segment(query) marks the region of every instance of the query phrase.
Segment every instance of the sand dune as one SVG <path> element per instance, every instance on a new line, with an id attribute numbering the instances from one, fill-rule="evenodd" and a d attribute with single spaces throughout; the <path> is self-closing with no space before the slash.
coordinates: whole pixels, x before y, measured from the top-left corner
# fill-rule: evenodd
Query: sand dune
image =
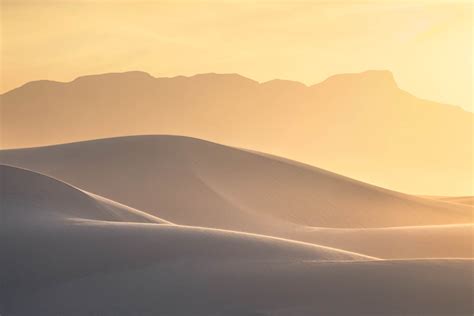
<path id="1" fill-rule="evenodd" d="M 298 225 L 339 228 L 364 228 L 468 223 L 472 222 L 473 208 L 467 206 L 402 194 L 369 185 L 313 167 L 280 158 L 242 150 L 192 138 L 169 136 L 132 136 L 26 149 L 0 151 L 1 162 L 26 168 L 49 175 L 86 190 L 150 213 L 179 224 L 206 226 L 235 230 L 251 230 L 256 226 L 260 229 L 270 224 L 269 229 L 288 223 Z"/>
<path id="2" fill-rule="evenodd" d="M 455 203 L 462 204 L 471 205 L 469 206 L 474 206 L 474 198 L 473 196 L 469 196 L 449 197 L 431 197 L 431 196 L 427 198 L 429 198 Z"/>
<path id="3" fill-rule="evenodd" d="M 247 258 L 236 261 L 223 259 L 205 259 L 201 261 L 189 256 L 186 261 L 166 261 L 144 267 L 123 269 L 103 273 L 89 274 L 83 277 L 60 281 L 47 287 L 28 292 L 17 291 L 18 295 L 10 301 L 10 308 L 17 315 L 189 315 L 205 316 L 209 315 L 252 316 L 329 315 L 333 316 L 352 315 L 409 315 L 470 316 L 474 311 L 472 304 L 472 278 L 473 261 L 444 260 L 410 261 L 338 262 L 256 261 Z"/>
<path id="4" fill-rule="evenodd" d="M 67 83 L 48 81 L 31 82 L 0 96 L 2 136 L 0 146 L 7 148 L 45 145 L 125 135 L 150 134 L 166 134 L 189 135 L 239 147 L 244 147 L 285 156 L 388 188 L 416 194 L 449 195 L 472 195 L 472 142 L 473 114 L 457 107 L 419 99 L 400 89 L 389 71 L 368 71 L 363 73 L 335 75 L 316 85 L 306 86 L 297 82 L 278 80 L 260 83 L 238 75 L 203 74 L 190 77 L 155 78 L 144 72 L 114 73 L 81 77 Z"/>
<path id="5" fill-rule="evenodd" d="M 168 136 L 135 136 L 100 140 L 37 148 L 0 151 L 0 162 L 16 165 L 50 175 L 86 190 L 147 212 L 177 224 L 199 226 L 248 232 L 319 243 L 325 245 L 336 245 L 340 248 L 387 258 L 451 257 L 471 257 L 472 253 L 469 249 L 473 234 L 471 226 L 442 226 L 448 224 L 472 223 L 473 209 L 469 206 L 406 195 L 372 186 L 319 169 L 280 158 L 224 146 L 191 138 Z M 438 225 L 429 228 L 403 227 L 402 226 Z M 435 247 L 433 242 L 441 242 L 447 247 Z M 349 228 L 340 230 L 322 229 L 321 228 Z M 381 230 L 385 227 L 402 227 Z"/>
<path id="6" fill-rule="evenodd" d="M 78 189 L 58 180 L 26 170 L 0 164 L 0 191 L 2 211 L 2 224 L 5 228 L 19 220 L 29 222 L 35 225 L 43 221 L 90 220 L 153 223 L 170 223 L 159 218 L 115 202 Z"/>
<path id="7" fill-rule="evenodd" d="M 287 236 L 287 237 L 352 251 L 389 259 L 406 258 L 474 258 L 474 249 L 473 245 L 474 237 L 474 224 L 455 224 L 453 225 L 441 225 L 413 226 L 382 228 L 362 229 L 341 229 L 308 227 L 294 233 L 294 236 Z"/>
<path id="8" fill-rule="evenodd" d="M 252 234 L 247 234 L 228 231 L 195 227 L 178 226 L 159 218 L 81 190 L 50 177 L 27 170 L 5 165 L 0 165 L 2 220 L 2 231 L 12 235 L 25 228 L 33 227 L 33 231 L 37 233 L 50 230 L 60 232 L 66 237 L 71 233 L 72 242 L 83 242 L 78 238 L 88 238 L 80 234 L 88 235 L 87 230 L 92 234 L 118 234 L 122 233 L 131 235 L 126 238 L 121 236 L 132 246 L 134 237 L 132 233 L 145 234 L 149 231 L 149 242 L 173 244 L 173 240 L 193 238 L 185 243 L 189 251 L 200 251 L 204 254 L 209 250 L 211 255 L 219 255 L 219 247 L 212 247 L 213 239 L 218 243 L 227 242 L 227 247 L 222 247 L 221 254 L 228 252 L 235 259 L 249 254 L 244 252 L 254 247 L 263 246 L 261 250 L 267 246 L 270 251 L 273 247 L 277 255 L 279 249 L 288 248 L 286 255 L 290 254 L 292 249 L 310 254 L 312 259 L 327 260 L 341 260 L 374 259 L 369 257 L 325 247 L 320 247 L 310 244 Z M 15 238 L 7 239 L 16 246 L 12 248 L 17 252 L 23 236 L 21 234 Z M 240 243 L 247 244 L 243 254 L 237 249 L 233 249 L 232 243 Z M 142 244 L 138 251 L 149 252 L 153 247 L 149 248 Z M 67 244 L 64 237 L 55 242 L 59 245 Z M 25 240 L 28 248 L 34 248 L 29 242 Z M 167 224 L 157 226 L 144 224 Z M 110 238 L 104 238 L 105 242 L 110 242 Z M 314 253 L 320 253 L 319 257 L 314 257 Z M 46 237 L 55 236 L 46 233 Z M 165 254 L 161 253 L 159 257 L 163 258 Z M 196 244 L 209 242 L 200 246 Z M 92 256 L 84 256 L 86 260 Z M 36 242 L 41 237 L 37 235 Z M 98 240 L 100 244 L 103 240 Z M 258 257 L 259 253 L 254 254 Z"/>
<path id="9" fill-rule="evenodd" d="M 29 171 L 1 165 L 2 193 L 2 215 L 9 220 L 1 222 L 0 237 L 2 268 L 0 272 L 0 314 L 5 315 L 300 315 L 323 313 L 327 315 L 399 315 L 403 314 L 442 315 L 470 315 L 473 311 L 471 294 L 474 286 L 470 279 L 474 264 L 473 260 L 413 260 L 387 261 L 314 245 L 255 235 L 194 227 L 185 227 L 164 223 L 158 219 L 150 224 L 151 217 L 113 203 L 104 208 L 106 200 L 95 197 L 57 180 Z M 33 222 L 28 219 L 34 214 L 37 220 Z"/>

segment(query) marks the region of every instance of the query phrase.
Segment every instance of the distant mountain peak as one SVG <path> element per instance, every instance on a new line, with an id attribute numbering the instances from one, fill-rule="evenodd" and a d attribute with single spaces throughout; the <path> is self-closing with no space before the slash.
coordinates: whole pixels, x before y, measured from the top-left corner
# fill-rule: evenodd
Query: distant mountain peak
<path id="1" fill-rule="evenodd" d="M 367 79 L 386 83 L 388 84 L 397 86 L 397 85 L 396 81 L 392 72 L 388 70 L 370 70 L 356 74 L 357 75 L 362 78 L 366 78 Z"/>
<path id="2" fill-rule="evenodd" d="M 372 89 L 398 89 L 398 86 L 393 75 L 391 71 L 385 70 L 369 70 L 364 72 L 356 73 L 350 73 L 333 75 L 322 82 L 313 86 L 313 87 L 333 85 L 340 87 L 344 87 L 351 86 L 358 88 L 364 87 Z"/>
<path id="3" fill-rule="evenodd" d="M 93 79 L 113 79 L 120 78 L 133 80 L 140 79 L 156 79 L 148 73 L 143 71 L 128 71 L 126 72 L 116 72 L 99 74 L 87 75 L 78 77 L 71 82 L 78 82 Z"/>
<path id="4" fill-rule="evenodd" d="M 279 89 L 280 88 L 300 88 L 307 88 L 307 86 L 303 83 L 297 81 L 289 80 L 278 79 L 275 79 L 264 82 L 262 82 L 261 85 L 263 87 L 270 87 Z"/>
<path id="5" fill-rule="evenodd" d="M 197 74 L 189 77 L 188 78 L 192 80 L 197 80 L 207 82 L 244 82 L 250 84 L 256 85 L 259 83 L 258 82 L 254 80 L 241 75 L 236 73 L 222 73 L 224 74 L 216 73 L 205 73 L 201 74 Z"/>

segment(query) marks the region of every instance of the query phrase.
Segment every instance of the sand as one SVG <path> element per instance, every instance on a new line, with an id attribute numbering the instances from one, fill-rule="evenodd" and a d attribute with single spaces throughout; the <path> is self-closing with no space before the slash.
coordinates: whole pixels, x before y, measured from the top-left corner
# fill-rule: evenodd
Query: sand
<path id="1" fill-rule="evenodd" d="M 340 229 L 330 228 L 308 227 L 299 231 L 294 233 L 294 237 L 289 234 L 288 238 L 303 240 L 314 243 L 366 254 L 390 259 L 411 258 L 474 258 L 474 249 L 473 245 L 474 231 L 474 224 L 454 224 L 452 225 L 440 225 L 412 226 L 381 228 L 363 229 Z"/>
<path id="2" fill-rule="evenodd" d="M 174 260 L 149 265 L 139 268 L 119 269 L 105 273 L 89 274 L 83 277 L 61 280 L 54 284 L 26 293 L 18 291 L 19 295 L 10 301 L 11 310 L 17 315 L 211 315 L 253 316 L 298 315 L 304 316 L 323 315 L 339 316 L 352 315 L 441 315 L 472 315 L 472 270 L 474 266 L 472 260 L 382 261 L 368 262 L 330 262 L 260 261 L 247 258 L 236 261 L 223 258 L 198 260 L 192 256 L 186 256 L 187 261 Z"/>
<path id="3" fill-rule="evenodd" d="M 464 196 L 444 197 L 435 197 L 429 196 L 426 198 L 430 198 L 432 199 L 446 201 L 454 203 L 464 204 L 472 206 L 474 205 L 474 196 Z"/>
<path id="4" fill-rule="evenodd" d="M 107 200 L 50 177 L 30 171 L 9 166 L 0 166 L 2 199 L 0 239 L 1 252 L 0 289 L 0 314 L 5 315 L 313 315 L 318 312 L 327 315 L 468 315 L 473 313 L 472 298 L 473 285 L 472 278 L 473 260 L 432 259 L 428 260 L 384 260 L 316 245 L 251 234 L 198 227 L 187 227 L 174 224 Z"/>
<path id="5" fill-rule="evenodd" d="M 430 258 L 437 257 L 472 258 L 473 222 L 473 208 L 467 205 L 403 194 L 370 185 L 320 169 L 278 157 L 239 149 L 191 138 L 171 136 L 135 136 L 99 140 L 36 148 L 0 151 L 0 162 L 27 168 L 55 177 L 80 188 L 135 208 L 176 224 L 206 227 L 246 232 L 300 240 L 362 253 L 381 258 Z"/>
<path id="6" fill-rule="evenodd" d="M 150 223 L 169 223 L 169 222 L 148 214 L 107 199 L 79 189 L 56 179 L 23 169 L 5 165 L 0 165 L 0 191 L 2 211 L 2 223 L 7 229 L 17 221 L 27 221 L 33 226 L 45 221 L 90 220 Z"/>

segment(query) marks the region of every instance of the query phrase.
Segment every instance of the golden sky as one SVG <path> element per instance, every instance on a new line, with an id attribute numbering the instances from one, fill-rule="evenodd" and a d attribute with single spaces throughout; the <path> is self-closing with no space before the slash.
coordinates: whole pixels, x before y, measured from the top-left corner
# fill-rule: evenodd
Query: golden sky
<path id="1" fill-rule="evenodd" d="M 147 71 L 155 76 L 189 75 L 208 72 L 237 73 L 262 81 L 278 78 L 297 80 L 309 84 L 314 84 L 333 74 L 363 71 L 369 69 L 387 69 L 393 72 L 400 87 L 422 98 L 459 105 L 472 111 L 472 77 L 473 7 L 471 1 L 290 1 L 286 0 L 264 1 L 153 1 L 61 0 L 57 1 L 33 0 L 2 0 L 1 73 L 1 92 L 6 91 L 31 80 L 44 79 L 68 81 L 85 74 L 137 70 Z"/>

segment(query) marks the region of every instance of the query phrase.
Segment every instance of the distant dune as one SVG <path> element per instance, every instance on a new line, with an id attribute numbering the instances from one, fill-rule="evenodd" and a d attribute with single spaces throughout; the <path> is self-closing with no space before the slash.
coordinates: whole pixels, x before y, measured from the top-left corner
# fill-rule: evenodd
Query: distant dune
<path id="1" fill-rule="evenodd" d="M 0 314 L 5 315 L 234 315 L 313 315 L 318 312 L 327 315 L 469 315 L 473 313 L 471 273 L 474 265 L 473 260 L 407 260 L 387 261 L 325 247 L 256 235 L 195 227 L 177 226 L 80 190 L 65 183 L 37 173 L 9 166 L 0 166 L 2 203 L 2 214 L 7 220 L 0 223 L 0 244 L 2 251 L 0 277 Z"/>
<path id="2" fill-rule="evenodd" d="M 136 208 L 177 224 L 209 227 L 268 235 L 322 244 L 383 258 L 472 257 L 473 208 L 465 205 L 407 195 L 369 185 L 316 168 L 281 158 L 220 145 L 191 138 L 168 136 L 133 136 L 27 149 L 0 151 L 0 162 L 34 170 L 57 178 L 83 189 Z"/>
<path id="3" fill-rule="evenodd" d="M 474 258 L 474 224 L 455 224 L 450 225 L 405 226 L 401 227 L 358 229 L 308 228 L 300 232 L 289 238 L 299 239 L 315 243 L 362 253 L 369 255 L 374 255 L 384 258 Z"/>
<path id="4" fill-rule="evenodd" d="M 80 77 L 71 82 L 35 81 L 1 95 L 1 144 L 4 148 L 27 147 L 125 135 L 150 134 L 188 135 L 221 143 L 272 153 L 302 161 L 373 184 L 414 194 L 449 195 L 472 195 L 472 146 L 473 114 L 460 108 L 419 99 L 400 89 L 389 71 L 368 71 L 363 73 L 335 75 L 316 85 L 308 86 L 293 81 L 277 80 L 262 83 L 234 74 L 203 74 L 190 77 L 155 78 L 144 72 L 113 73 Z"/>
<path id="5" fill-rule="evenodd" d="M 427 197 L 439 200 L 446 201 L 453 203 L 465 204 L 467 205 L 474 206 L 474 196 L 460 196 L 458 197 Z"/>

